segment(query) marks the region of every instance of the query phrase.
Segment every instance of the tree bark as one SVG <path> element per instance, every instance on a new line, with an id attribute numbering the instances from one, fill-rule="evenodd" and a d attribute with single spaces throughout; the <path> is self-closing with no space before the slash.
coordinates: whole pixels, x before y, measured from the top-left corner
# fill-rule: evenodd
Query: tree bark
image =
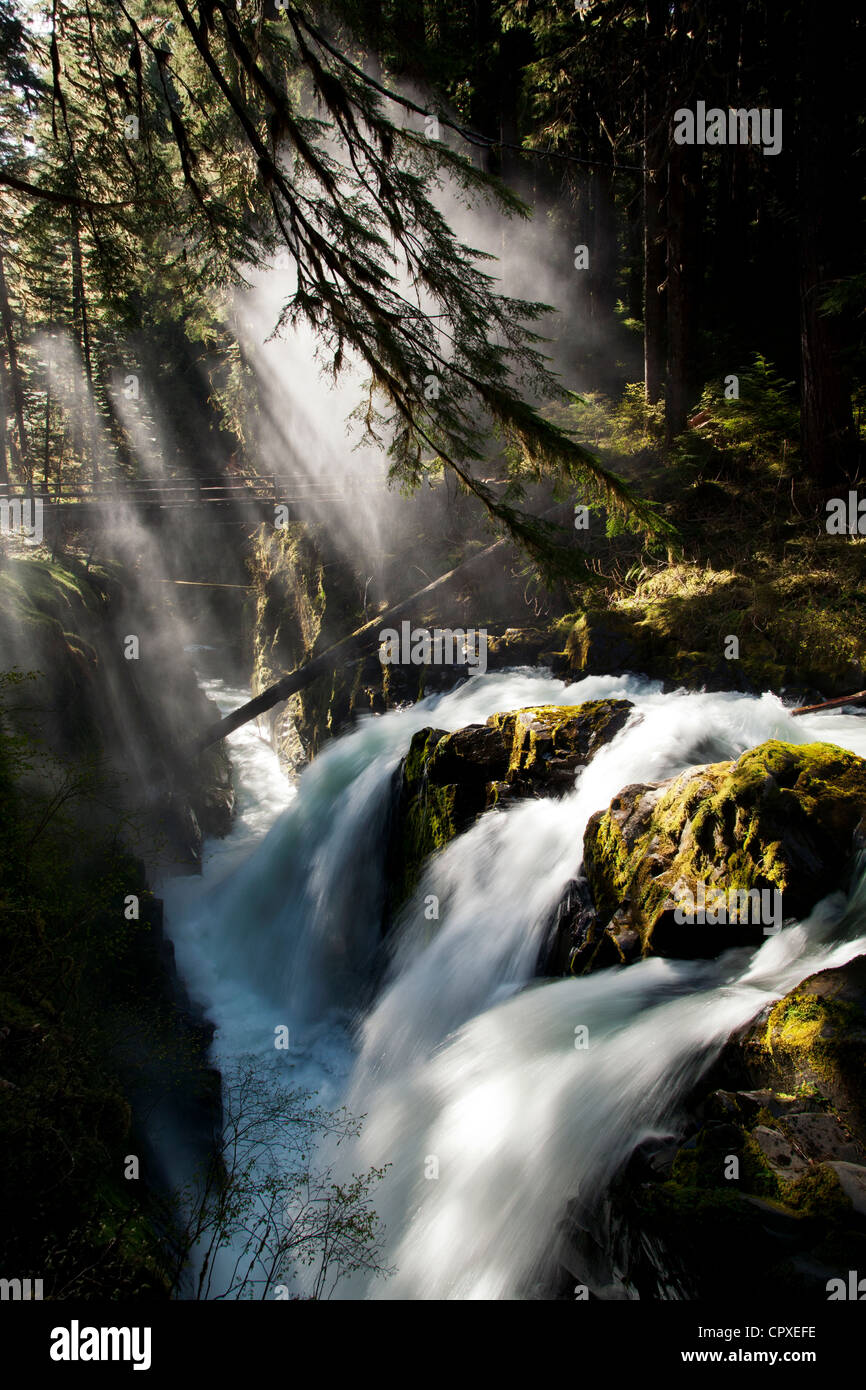
<path id="1" fill-rule="evenodd" d="M 796 708 L 788 712 L 793 716 L 799 716 L 854 704 L 866 704 L 866 691 L 861 691 L 852 695 L 828 701 L 815 705 Z"/>
<path id="2" fill-rule="evenodd" d="M 702 150 L 696 146 L 674 146 L 670 157 L 669 172 L 667 256 L 667 296 L 668 340 L 665 403 L 666 434 L 668 443 L 684 428 L 692 400 L 699 287 L 697 271 L 699 259 L 700 206 L 699 197 Z"/>
<path id="3" fill-rule="evenodd" d="M 684 428 L 697 377 L 696 332 L 699 310 L 700 276 L 702 146 L 675 144 L 671 130 L 667 129 L 668 169 L 666 218 L 667 353 L 665 389 L 665 422 L 667 444 Z M 689 106 L 694 100 L 707 43 L 705 16 L 701 8 L 685 0 L 673 0 L 668 7 L 668 36 L 664 57 L 671 84 L 666 116 L 672 117 L 672 106 Z"/>
<path id="4" fill-rule="evenodd" d="M 32 485 L 32 476 L 29 464 L 29 449 L 25 418 L 24 391 L 15 337 L 13 317 L 9 298 L 2 247 L 0 247 L 0 316 L 6 347 L 8 367 L 8 379 L 18 435 L 17 448 L 17 460 L 19 468 L 23 471 L 28 486 Z"/>
<path id="5" fill-rule="evenodd" d="M 10 480 L 7 451 L 7 398 L 5 362 L 2 347 L 0 347 L 0 482 L 8 488 Z"/>
<path id="6" fill-rule="evenodd" d="M 92 427 L 92 422 L 95 405 L 93 395 L 93 373 L 88 308 L 82 256 L 78 210 L 74 207 L 71 212 L 72 238 L 73 315 L 85 369 L 88 397 L 84 404 L 85 418 L 88 424 L 85 432 L 91 457 L 92 479 L 95 484 L 99 477 L 98 455 Z"/>
<path id="7" fill-rule="evenodd" d="M 646 52 L 643 112 L 643 148 L 645 169 L 643 179 L 643 244 L 644 278 L 643 293 L 645 394 L 648 404 L 655 404 L 661 399 L 663 380 L 665 319 L 666 306 L 662 288 L 665 277 L 665 251 L 663 239 L 663 206 L 666 184 L 666 166 L 669 134 L 667 128 L 666 96 L 662 87 L 660 52 L 665 30 L 665 6 L 662 0 L 647 0 L 645 15 L 646 25 Z"/>
<path id="8" fill-rule="evenodd" d="M 591 279 L 591 311 L 593 319 L 601 325 L 608 325 L 612 321 L 616 300 L 617 244 L 617 231 L 614 210 L 613 180 L 609 166 L 602 166 L 592 172 L 592 257 L 590 273 Z"/>
<path id="9" fill-rule="evenodd" d="M 850 390 L 840 358 L 842 344 L 839 323 L 822 311 L 822 297 L 839 270 L 837 244 L 847 226 L 858 225 L 850 206 L 850 180 L 843 165 L 850 145 L 838 127 L 838 91 L 846 89 L 839 67 L 850 47 L 845 38 L 850 18 L 842 7 L 829 10 L 816 25 L 811 7 L 801 7 L 801 76 L 803 91 L 799 125 L 798 194 L 800 237 L 799 287 L 802 409 L 801 414 L 801 445 L 805 472 L 828 489 L 845 486 L 855 477 L 859 448 L 853 418 Z"/>

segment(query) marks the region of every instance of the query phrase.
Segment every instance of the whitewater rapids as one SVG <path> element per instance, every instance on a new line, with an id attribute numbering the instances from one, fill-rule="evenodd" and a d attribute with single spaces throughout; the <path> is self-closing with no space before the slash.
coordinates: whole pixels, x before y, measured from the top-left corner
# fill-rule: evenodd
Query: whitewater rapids
<path id="1" fill-rule="evenodd" d="M 508 1299 L 534 1296 L 568 1202 L 592 1207 L 637 1142 L 675 1130 L 680 1101 L 735 1028 L 816 970 L 843 963 L 866 949 L 866 895 L 835 893 L 809 916 L 751 951 L 739 949 L 713 962 L 646 961 L 580 978 L 538 982 L 533 976 L 546 922 L 580 865 L 585 822 L 628 783 L 661 781 L 695 764 L 733 758 L 768 739 L 833 742 L 866 757 L 866 720 L 836 712 L 793 719 L 772 695 L 661 693 L 659 685 L 635 678 L 591 677 L 574 684 L 522 669 L 476 676 L 455 691 L 361 723 L 328 746 L 290 789 L 253 725 L 243 728 L 230 741 L 239 780 L 240 820 L 226 841 L 210 843 L 201 880 L 177 880 L 163 888 L 180 973 L 216 1025 L 214 1060 L 218 1067 L 249 1058 L 290 1085 L 314 1088 L 321 1103 L 368 1117 L 352 1152 L 339 1158 L 346 1174 L 390 1164 L 372 1199 L 386 1230 L 388 1277 L 344 1281 L 337 1296 L 413 1299 Z M 636 705 L 631 721 L 577 778 L 573 793 L 490 812 L 431 861 L 382 956 L 383 851 L 393 775 L 416 730 L 429 725 L 448 730 L 482 722 L 495 711 L 625 697 Z M 226 712 L 245 697 L 214 682 L 207 687 Z M 290 1052 L 274 1048 L 275 1029 L 289 1028 Z M 576 1029 L 589 1029 L 589 1048 L 575 1047 Z M 427 920 L 432 899 L 438 900 L 438 922 Z M 612 1286 L 606 1297 L 628 1297 L 628 1290 Z"/>

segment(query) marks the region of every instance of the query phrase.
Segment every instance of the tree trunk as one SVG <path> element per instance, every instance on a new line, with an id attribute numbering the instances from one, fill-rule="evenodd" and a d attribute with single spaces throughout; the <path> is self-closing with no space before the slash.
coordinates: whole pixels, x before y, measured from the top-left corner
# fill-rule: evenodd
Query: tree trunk
<path id="1" fill-rule="evenodd" d="M 667 262 L 667 299 L 668 337 L 665 400 L 666 435 L 668 443 L 684 428 L 692 398 L 692 386 L 695 376 L 695 328 L 698 318 L 698 300 L 700 288 L 697 272 L 699 261 L 701 148 L 696 146 L 673 146 L 669 163 Z"/>
<path id="2" fill-rule="evenodd" d="M 422 75 L 427 44 L 425 4 L 423 0 L 395 0 L 390 7 L 390 28 L 393 35 L 398 65 L 400 69 L 416 75 Z"/>
<path id="3" fill-rule="evenodd" d="M 614 212 L 613 181 L 610 168 L 605 166 L 594 170 L 592 176 L 592 251 L 591 274 L 592 300 L 591 309 L 593 320 L 602 325 L 609 325 L 613 317 L 616 300 L 617 251 L 618 247 L 616 222 Z"/>
<path id="4" fill-rule="evenodd" d="M 51 437 L 50 433 L 51 415 L 51 386 L 49 377 L 46 383 L 45 417 L 43 463 L 43 492 L 48 492 L 50 476 L 50 447 Z"/>
<path id="5" fill-rule="evenodd" d="M 73 315 L 84 364 L 88 391 L 84 406 L 86 425 L 85 433 L 91 458 L 92 479 L 95 484 L 99 477 L 98 457 L 92 424 L 95 405 L 93 393 L 93 374 L 89 322 L 80 235 L 78 211 L 74 206 L 71 212 L 72 238 Z"/>
<path id="6" fill-rule="evenodd" d="M 25 418 L 24 389 L 17 352 L 12 311 L 9 299 L 2 248 L 0 246 L 0 316 L 6 347 L 8 366 L 8 380 L 18 436 L 17 449 L 17 463 L 24 475 L 28 486 L 32 486 L 32 477 L 29 465 L 29 449 Z"/>
<path id="7" fill-rule="evenodd" d="M 736 144 L 715 151 L 718 170 L 712 261 L 708 276 L 708 286 L 712 294 L 712 311 L 719 324 L 740 323 L 742 306 L 748 303 L 746 278 L 740 250 L 746 244 L 749 216 L 747 209 L 747 161 Z M 750 104 L 741 100 L 740 79 L 744 61 L 743 40 L 744 16 L 738 7 L 727 7 L 717 15 L 719 66 L 723 79 L 724 107 L 738 107 Z"/>
<path id="8" fill-rule="evenodd" d="M 6 373 L 2 349 L 0 349 L 0 484 L 6 484 L 7 490 L 10 480 L 7 453 L 7 411 Z"/>
<path id="9" fill-rule="evenodd" d="M 666 215 L 667 329 L 667 354 L 665 392 L 665 426 L 668 445 L 684 429 L 697 375 L 695 357 L 697 320 L 699 316 L 702 146 L 675 144 L 669 133 L 668 192 Z M 693 104 L 706 43 L 705 15 L 688 0 L 675 0 L 670 8 L 670 36 L 666 51 L 676 106 Z"/>
<path id="10" fill-rule="evenodd" d="M 829 10 L 816 25 L 812 11 L 804 6 L 801 12 L 801 76 L 803 91 L 799 125 L 798 202 L 800 237 L 799 289 L 802 409 L 801 414 L 801 442 L 804 470 L 822 486 L 829 489 L 845 487 L 855 476 L 859 449 L 853 418 L 850 391 L 840 359 L 842 344 L 839 323 L 822 312 L 822 299 L 830 283 L 843 268 L 838 263 L 838 239 L 844 239 L 846 226 L 858 225 L 851 206 L 850 181 L 844 166 L 850 144 L 836 124 L 842 118 L 837 98 L 839 90 L 846 90 L 839 67 L 849 49 L 845 36 L 850 17 L 838 9 Z"/>
<path id="11" fill-rule="evenodd" d="M 662 394 L 666 305 L 662 288 L 665 277 L 665 251 L 663 239 L 663 206 L 666 184 L 666 168 L 669 134 L 667 127 L 667 103 L 662 84 L 660 52 L 665 30 L 665 6 L 662 0 L 646 0 L 646 52 L 643 115 L 643 152 L 645 169 L 643 181 L 643 246 L 644 276 L 643 293 L 645 394 L 648 404 L 657 404 Z"/>

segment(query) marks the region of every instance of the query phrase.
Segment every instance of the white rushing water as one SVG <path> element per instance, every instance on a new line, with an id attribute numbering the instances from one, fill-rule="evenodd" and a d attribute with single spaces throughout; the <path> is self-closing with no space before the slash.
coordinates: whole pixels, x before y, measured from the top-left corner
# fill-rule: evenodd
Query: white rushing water
<path id="1" fill-rule="evenodd" d="M 651 960 L 582 978 L 543 982 L 532 980 L 545 922 L 580 865 L 585 821 L 630 782 L 663 780 L 691 765 L 734 757 L 769 738 L 834 742 L 866 756 L 865 721 L 837 713 L 792 720 L 774 696 L 667 694 L 635 678 L 589 678 L 571 686 L 535 671 L 477 676 L 452 693 L 364 722 L 329 746 L 300 777 L 295 795 L 277 772 L 274 756 L 250 725 L 230 740 L 240 789 L 240 823 L 228 840 L 209 844 L 202 880 L 177 881 L 167 889 L 167 919 L 182 976 L 217 1027 L 214 1050 L 218 1066 L 249 1057 L 289 1085 L 317 1089 L 319 1102 L 367 1116 L 359 1141 L 335 1157 L 344 1175 L 390 1164 L 372 1199 L 386 1227 L 388 1278 L 347 1280 L 337 1294 L 411 1299 L 526 1297 L 570 1198 L 591 1206 L 636 1142 L 670 1131 L 679 1099 L 733 1030 L 808 974 L 866 950 L 866 912 L 837 894 L 756 951 L 731 952 L 715 963 Z M 449 730 L 484 721 L 490 713 L 539 704 L 572 704 L 610 696 L 630 698 L 638 712 L 560 800 L 529 801 L 486 816 L 431 862 L 391 940 L 388 970 L 381 980 L 384 834 L 393 773 L 417 729 L 429 725 Z M 244 697 L 213 682 L 210 693 L 228 710 Z M 432 930 L 424 909 L 435 894 L 440 918 Z M 290 1051 L 273 1046 L 278 1027 L 289 1028 Z M 589 1048 L 575 1048 L 575 1028 L 589 1028 Z"/>

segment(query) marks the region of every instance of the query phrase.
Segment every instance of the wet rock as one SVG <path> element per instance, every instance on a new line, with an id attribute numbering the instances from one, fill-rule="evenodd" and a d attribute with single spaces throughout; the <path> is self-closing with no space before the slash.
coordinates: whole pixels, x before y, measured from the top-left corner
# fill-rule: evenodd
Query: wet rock
<path id="1" fill-rule="evenodd" d="M 586 611 L 575 624 L 566 641 L 565 651 L 569 670 L 584 675 L 618 673 L 644 670 L 643 647 L 638 626 L 629 615 L 608 609 Z"/>
<path id="2" fill-rule="evenodd" d="M 855 1212 L 862 1216 L 866 1216 L 866 1167 L 847 1162 L 830 1162 L 827 1166 L 836 1174 L 843 1192 L 850 1202 Z"/>
<path id="3" fill-rule="evenodd" d="M 850 1138 L 837 1119 L 829 1113 L 795 1113 L 786 1115 L 785 1129 L 791 1135 L 799 1150 L 808 1159 L 820 1160 L 831 1159 L 855 1164 L 861 1156 L 861 1150 Z"/>
<path id="4" fill-rule="evenodd" d="M 208 836 L 223 837 L 229 833 L 232 827 L 235 805 L 232 766 L 223 742 L 204 751 L 199 757 L 190 790 L 190 800 L 203 835 Z"/>
<path id="5" fill-rule="evenodd" d="M 779 1095 L 768 1089 L 749 1091 L 738 1091 L 730 1097 L 747 1119 L 755 1119 L 761 1110 L 765 1110 L 775 1118 L 789 1118 L 805 1119 L 804 1108 L 810 1105 L 809 1098 Z M 816 1110 L 820 1102 L 817 1098 L 810 1103 Z M 718 1091 L 717 1095 L 726 1094 Z"/>
<path id="6" fill-rule="evenodd" d="M 535 973 L 540 976 L 558 976 L 571 973 L 574 961 L 585 941 L 587 932 L 595 920 L 595 911 L 587 880 L 579 879 L 568 883 L 562 898 L 553 913 L 544 936 Z"/>
<path id="7" fill-rule="evenodd" d="M 574 707 L 562 706 L 534 707 L 491 717 L 487 723 L 500 732 L 509 751 L 506 778 L 510 786 L 527 795 L 564 793 L 572 789 L 578 770 L 590 762 L 599 748 L 611 741 L 627 722 L 633 710 L 631 702 L 623 700 L 600 700 Z"/>
<path id="8" fill-rule="evenodd" d="M 552 656 L 545 651 L 550 645 L 550 634 L 546 630 L 535 628 L 518 628 L 510 627 L 500 634 L 488 636 L 487 661 L 488 669 L 495 670 L 521 666 L 534 666 L 540 664 L 550 664 Z"/>
<path id="9" fill-rule="evenodd" d="M 468 828 L 485 810 L 504 807 L 526 797 L 564 794 L 573 788 L 577 774 L 625 724 L 634 710 L 629 700 L 601 700 L 577 706 L 541 706 L 491 716 L 485 725 L 474 725 L 451 733 L 427 727 L 414 735 L 396 791 L 388 848 L 387 875 L 391 895 L 386 916 L 395 911 L 416 885 L 425 859 Z"/>
<path id="10" fill-rule="evenodd" d="M 686 958 L 712 957 L 733 946 L 761 944 L 765 925 L 776 926 L 769 894 L 779 892 L 785 920 L 806 915 L 816 902 L 842 882 L 866 808 L 866 761 L 831 744 L 790 745 L 772 741 L 746 753 L 736 761 L 691 768 L 666 783 L 629 785 L 588 822 L 584 844 L 584 868 L 597 910 L 597 923 L 588 933 L 579 968 L 594 969 L 611 958 L 603 937 L 619 938 L 625 919 L 639 936 L 641 953 Z M 705 922 L 679 922 L 677 908 L 692 908 L 699 890 L 742 893 L 741 920 L 737 920 L 731 898 L 716 922 L 709 911 Z M 765 900 L 745 898 L 749 892 L 768 894 Z"/>
<path id="11" fill-rule="evenodd" d="M 645 1297 L 665 1297 L 663 1271 L 673 1272 L 690 1297 L 721 1297 L 735 1283 L 741 1295 L 763 1296 L 767 1287 L 815 1301 L 827 1301 L 827 1281 L 866 1264 L 866 957 L 809 978 L 731 1038 L 688 1102 L 679 1141 L 646 1142 L 635 1151 L 612 1191 L 607 1238 L 616 1241 L 623 1277 Z"/>
<path id="12" fill-rule="evenodd" d="M 764 1125 L 758 1125 L 752 1132 L 752 1137 L 763 1155 L 769 1167 L 779 1176 L 788 1178 L 806 1171 L 808 1163 L 779 1130 L 770 1128 Z"/>
<path id="13" fill-rule="evenodd" d="M 861 956 L 845 965 L 810 976 L 727 1046 L 748 1076 L 789 1094 L 805 1092 L 819 1095 L 861 1147 L 866 1145 L 866 959 Z M 724 1064 L 733 1065 L 729 1054 Z"/>

